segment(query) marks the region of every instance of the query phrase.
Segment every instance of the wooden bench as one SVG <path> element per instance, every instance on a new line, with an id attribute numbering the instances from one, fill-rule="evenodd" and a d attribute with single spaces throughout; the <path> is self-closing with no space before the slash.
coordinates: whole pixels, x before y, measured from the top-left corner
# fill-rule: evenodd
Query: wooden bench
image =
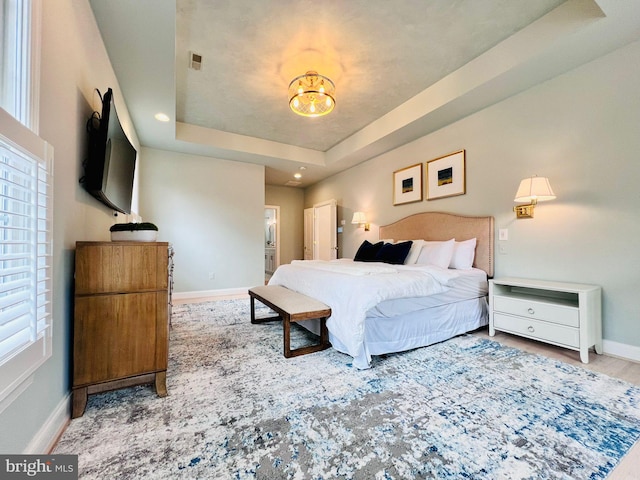
<path id="1" fill-rule="evenodd" d="M 284 356 L 288 358 L 315 352 L 329 348 L 328 333 L 326 321 L 331 314 L 331 309 L 323 303 L 310 297 L 278 285 L 263 285 L 249 289 L 251 316 L 251 323 L 253 324 L 282 319 L 283 325 Z M 290 323 L 319 318 L 321 325 L 320 343 L 291 350 L 290 341 Z M 256 319 L 255 312 L 255 300 L 259 301 L 279 314 L 275 317 Z"/>

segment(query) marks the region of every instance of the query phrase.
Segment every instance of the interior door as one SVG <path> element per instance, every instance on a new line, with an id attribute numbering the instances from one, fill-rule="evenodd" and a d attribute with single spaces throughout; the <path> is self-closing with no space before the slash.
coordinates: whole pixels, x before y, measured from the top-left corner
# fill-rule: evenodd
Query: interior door
<path id="1" fill-rule="evenodd" d="M 335 199 L 313 205 L 314 213 L 314 244 L 313 259 L 320 260 L 333 260 L 337 258 L 337 208 Z"/>
<path id="2" fill-rule="evenodd" d="M 311 260 L 313 259 L 314 225 L 314 208 L 308 208 L 304 210 L 304 260 Z"/>

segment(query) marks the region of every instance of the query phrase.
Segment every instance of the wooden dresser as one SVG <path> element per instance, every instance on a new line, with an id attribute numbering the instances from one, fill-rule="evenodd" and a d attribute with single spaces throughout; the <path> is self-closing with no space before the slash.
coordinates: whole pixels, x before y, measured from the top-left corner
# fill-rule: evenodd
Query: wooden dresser
<path id="1" fill-rule="evenodd" d="M 170 304 L 170 281 L 169 274 L 171 247 L 165 242 L 77 242 L 75 258 L 75 289 L 73 355 L 72 419 L 83 415 L 89 394 L 146 383 L 154 383 L 157 394 L 162 397 L 167 395 L 166 378 L 168 355 Z"/>

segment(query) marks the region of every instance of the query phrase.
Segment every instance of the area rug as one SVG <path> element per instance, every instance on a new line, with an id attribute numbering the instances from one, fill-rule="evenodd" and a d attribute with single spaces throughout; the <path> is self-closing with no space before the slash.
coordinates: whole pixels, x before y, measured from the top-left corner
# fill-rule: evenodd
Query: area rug
<path id="1" fill-rule="evenodd" d="M 124 478 L 129 479 L 425 479 L 429 478 L 512 479 L 604 479 L 640 437 L 640 387 L 467 334 L 433 346 L 375 358 L 371 370 L 354 370 L 350 358 L 332 349 L 286 360 L 282 354 L 282 331 L 280 323 L 249 324 L 249 299 L 175 307 L 172 321 L 168 378 L 169 397 L 158 398 L 151 387 L 141 386 L 90 396 L 85 416 L 72 420 L 53 453 L 79 454 L 80 479 Z M 311 340 L 299 327 L 291 332 L 294 346 Z"/>

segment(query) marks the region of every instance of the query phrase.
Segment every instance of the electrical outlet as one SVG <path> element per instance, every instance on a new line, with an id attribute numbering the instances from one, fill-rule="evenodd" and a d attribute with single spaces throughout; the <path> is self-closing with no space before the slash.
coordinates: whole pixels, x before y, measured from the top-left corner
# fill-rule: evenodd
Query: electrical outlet
<path id="1" fill-rule="evenodd" d="M 500 243 L 499 244 L 499 253 L 505 255 L 508 253 L 508 249 L 506 244 Z"/>
<path id="2" fill-rule="evenodd" d="M 213 272 L 209 272 L 209 280 L 214 280 L 215 278 L 215 273 Z"/>

